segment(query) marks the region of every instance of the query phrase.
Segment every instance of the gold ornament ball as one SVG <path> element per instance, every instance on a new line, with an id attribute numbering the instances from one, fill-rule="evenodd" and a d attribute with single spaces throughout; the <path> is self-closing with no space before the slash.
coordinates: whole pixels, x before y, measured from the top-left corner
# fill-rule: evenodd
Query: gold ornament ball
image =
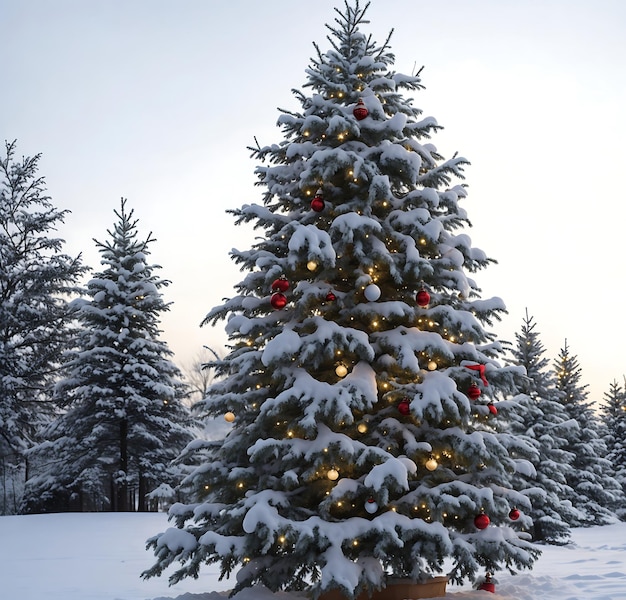
<path id="1" fill-rule="evenodd" d="M 233 412 L 229 411 L 224 416 L 225 421 L 229 422 L 230 423 L 234 422 L 235 418 L 235 414 Z"/>
<path id="2" fill-rule="evenodd" d="M 434 361 L 429 361 L 427 367 L 429 371 L 433 371 L 437 369 L 437 363 Z"/>
<path id="3" fill-rule="evenodd" d="M 358 423 L 357 429 L 359 433 L 363 433 L 367 432 L 367 425 L 364 423 L 360 423 L 359 425 Z"/>
<path id="4" fill-rule="evenodd" d="M 438 466 L 438 463 L 435 458 L 431 457 L 426 461 L 425 466 L 427 470 L 432 471 L 436 470 Z"/>
<path id="5" fill-rule="evenodd" d="M 334 481 L 338 479 L 339 478 L 339 474 L 337 470 L 333 468 L 328 470 L 327 474 L 327 478 L 332 481 Z"/>
<path id="6" fill-rule="evenodd" d="M 314 271 L 316 270 L 318 265 L 316 261 L 312 260 L 307 263 L 307 269 L 310 271 Z"/>
<path id="7" fill-rule="evenodd" d="M 342 364 L 341 364 L 336 367 L 335 371 L 337 376 L 342 378 L 346 376 L 348 372 L 348 370 L 346 366 Z"/>

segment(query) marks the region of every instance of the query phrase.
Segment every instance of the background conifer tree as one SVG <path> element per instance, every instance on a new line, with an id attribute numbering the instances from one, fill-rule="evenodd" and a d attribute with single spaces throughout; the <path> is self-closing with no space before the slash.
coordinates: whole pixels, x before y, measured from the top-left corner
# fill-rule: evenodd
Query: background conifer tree
<path id="1" fill-rule="evenodd" d="M 501 299 L 482 299 L 471 274 L 492 262 L 462 231 L 467 224 L 465 187 L 457 183 L 467 162 L 463 157 L 443 158 L 427 140 L 439 127 L 433 118 L 423 118 L 402 93 L 421 90 L 420 78 L 394 72 L 388 42 L 379 45 L 361 31 L 366 7 L 348 2 L 329 27 L 331 50 L 318 52 L 307 71 L 309 94 L 294 92 L 301 109 L 281 113 L 282 142 L 255 150 L 264 204 L 249 204 L 233 212 L 239 222 L 252 222 L 265 233 L 250 249 L 231 253 L 246 275 L 237 288 L 239 294 L 209 312 L 206 324 L 225 317 L 232 351 L 216 367 L 224 378 L 213 385 L 203 408 L 212 416 L 229 413 L 235 424 L 222 445 L 204 446 L 209 456 L 188 480 L 196 487 L 198 504 L 177 505 L 170 511 L 177 525 L 152 540 L 158 560 L 145 576 L 158 575 L 176 559 L 182 562 L 171 581 L 197 575 L 202 563 L 219 563 L 223 575 L 239 568 L 236 590 L 259 583 L 273 589 L 304 589 L 313 581 L 316 593 L 336 587 L 348 597 L 386 584 L 391 576 L 419 579 L 442 572 L 447 557 L 451 580 L 474 579 L 479 571 L 529 567 L 539 552 L 509 526 L 512 507 L 528 508 L 528 499 L 511 488 L 511 476 L 534 450 L 522 440 L 495 430 L 490 402 L 513 392 L 514 368 L 501 366 L 503 348 L 486 328 L 505 309 Z"/>
<path id="2" fill-rule="evenodd" d="M 538 457 L 534 464 L 536 471 L 533 477 L 517 476 L 523 481 L 519 485 L 529 497 L 532 503 L 533 539 L 555 543 L 564 543 L 569 537 L 570 530 L 569 523 L 577 521 L 579 515 L 567 498 L 571 498 L 573 493 L 567 482 L 572 478 L 572 464 L 575 457 L 566 450 L 568 439 L 573 439 L 580 430 L 577 421 L 569 417 L 558 398 L 561 393 L 557 390 L 555 378 L 534 320 L 526 311 L 520 332 L 515 334 L 516 344 L 511 353 L 511 363 L 524 367 L 526 376 L 519 385 L 523 395 L 517 398 L 519 406 L 513 413 L 512 430 L 519 435 L 528 437 L 537 449 Z"/>
<path id="3" fill-rule="evenodd" d="M 611 508 L 623 501 L 621 486 L 613 476 L 612 464 L 607 458 L 608 451 L 599 431 L 599 419 L 588 396 L 587 385 L 581 383 L 582 371 L 576 355 L 571 354 L 566 340 L 554 364 L 554 370 L 557 376 L 557 387 L 561 393 L 560 400 L 569 416 L 578 422 L 579 432 L 569 438 L 566 448 L 574 457 L 573 468 L 568 474 L 568 483 L 573 492 L 572 503 L 581 513 L 578 519 L 570 524 L 574 526 L 589 526 L 606 524 L 615 519 Z"/>
<path id="4" fill-rule="evenodd" d="M 55 414 L 56 408 L 52 400 L 52 389 L 59 366 L 59 357 L 71 345 L 75 331 L 72 321 L 71 296 L 80 291 L 77 285 L 86 268 L 82 265 L 80 256 L 73 258 L 62 252 L 64 240 L 52 235 L 63 222 L 68 212 L 56 209 L 45 191 L 45 180 L 37 174 L 40 155 L 18 159 L 16 155 L 16 142 L 5 143 L 5 153 L 0 159 L 0 467 L 3 471 L 0 485 L 9 482 L 20 491 L 23 483 L 12 480 L 12 475 L 28 476 L 23 462 L 25 453 L 38 439 L 38 432 Z M 16 506 L 1 506 L 0 513 L 15 512 Z M 19 496 L 11 492 L 10 497 Z"/>
<path id="5" fill-rule="evenodd" d="M 604 396 L 601 412 L 604 433 L 603 438 L 608 451 L 606 458 L 611 462 L 614 475 L 621 487 L 624 494 L 626 494 L 626 390 L 617 381 L 613 381 Z M 621 519 L 626 519 L 626 507 L 622 501 L 614 506 L 614 510 Z"/>
<path id="6" fill-rule="evenodd" d="M 178 368 L 170 360 L 171 352 L 159 336 L 159 315 L 169 308 L 159 291 L 170 282 L 156 277 L 155 272 L 160 266 L 148 263 L 149 246 L 154 240 L 150 234 L 144 241 L 138 240 L 137 221 L 122 199 L 120 211 L 114 211 L 118 219 L 105 242 L 96 242 L 104 270 L 94 275 L 87 285 L 88 299 L 82 302 L 77 312 L 82 327 L 77 348 L 66 365 L 67 376 L 58 382 L 55 392 L 68 408 L 46 431 L 47 441 L 35 448 L 32 453 L 38 465 L 38 473 L 27 485 L 24 507 L 27 511 L 47 509 L 132 510 L 148 510 L 149 504 L 147 494 L 162 484 L 172 487 L 177 484 L 171 463 L 191 438 L 189 413 L 181 402 L 185 391 Z"/>

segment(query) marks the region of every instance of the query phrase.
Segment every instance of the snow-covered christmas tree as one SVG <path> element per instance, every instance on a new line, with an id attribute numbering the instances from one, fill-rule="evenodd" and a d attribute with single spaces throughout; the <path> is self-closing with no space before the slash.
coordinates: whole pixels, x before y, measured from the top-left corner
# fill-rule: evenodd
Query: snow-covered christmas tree
<path id="1" fill-rule="evenodd" d="M 280 114 L 283 141 L 254 151 L 263 201 L 233 211 L 239 222 L 252 222 L 265 233 L 249 250 L 231 252 L 246 274 L 233 297 L 207 314 L 206 324 L 226 318 L 231 351 L 217 366 L 221 376 L 202 405 L 208 415 L 226 415 L 234 424 L 222 445 L 195 443 L 194 449 L 207 452 L 203 463 L 187 480 L 196 490 L 197 502 L 172 506 L 171 515 L 176 525 L 151 540 L 158 561 L 144 576 L 158 575 L 176 560 L 182 563 L 170 580 L 197 575 L 203 563 L 218 563 L 224 576 L 238 569 L 236 590 L 261 583 L 271 589 L 308 589 L 314 597 L 333 588 L 348 598 L 389 585 L 395 577 L 419 581 L 444 573 L 454 582 L 479 579 L 485 572 L 530 567 L 539 552 L 509 525 L 529 506 L 526 496 L 511 489 L 511 477 L 518 469 L 528 470 L 532 446 L 494 426 L 498 401 L 515 392 L 514 379 L 520 368 L 501 365 L 502 346 L 488 328 L 505 308 L 500 298 L 483 299 L 472 274 L 493 262 L 467 236 L 466 189 L 460 182 L 467 161 L 458 155 L 446 160 L 427 139 L 439 128 L 434 118 L 425 118 L 405 95 L 422 89 L 420 76 L 395 73 L 388 40 L 380 46 L 361 31 L 367 7 L 348 1 L 329 27 L 330 50 L 318 53 L 306 72 L 308 93 L 295 91 L 301 109 Z"/>
<path id="2" fill-rule="evenodd" d="M 120 210 L 115 212 L 118 219 L 105 242 L 97 242 L 104 270 L 94 275 L 87 285 L 88 299 L 78 299 L 75 315 L 83 328 L 77 338 L 77 347 L 68 357 L 64 375 L 56 385 L 56 394 L 66 409 L 44 432 L 45 441 L 34 448 L 29 455 L 33 471 L 27 484 L 23 506 L 24 511 L 61 510 L 148 510 L 152 491 L 155 501 L 178 484 L 180 476 L 170 464 L 192 438 L 190 414 L 181 401 L 185 394 L 181 373 L 170 359 L 172 352 L 160 338 L 159 316 L 169 308 L 160 290 L 170 282 L 155 275 L 159 265 L 148 263 L 152 233 L 145 240 L 138 239 L 137 221 L 122 199 Z"/>

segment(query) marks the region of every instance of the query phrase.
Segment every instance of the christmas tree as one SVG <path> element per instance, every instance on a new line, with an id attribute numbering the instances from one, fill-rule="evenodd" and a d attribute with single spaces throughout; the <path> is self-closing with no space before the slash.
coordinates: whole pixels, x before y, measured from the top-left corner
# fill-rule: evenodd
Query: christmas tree
<path id="1" fill-rule="evenodd" d="M 329 28 L 330 51 L 318 51 L 306 73 L 310 94 L 295 91 L 301 109 L 281 112 L 282 142 L 254 150 L 263 203 L 246 205 L 234 211 L 238 222 L 252 222 L 265 233 L 248 251 L 232 250 L 232 256 L 246 274 L 234 297 L 209 312 L 205 324 L 226 318 L 231 351 L 217 366 L 221 378 L 201 405 L 207 415 L 227 415 L 234 425 L 222 444 L 197 442 L 193 448 L 207 455 L 186 483 L 195 488 L 196 503 L 174 505 L 170 514 L 176 525 L 150 541 L 158 560 L 145 576 L 158 575 L 175 560 L 182 563 L 170 581 L 197 575 L 202 563 L 219 563 L 224 576 L 238 569 L 236 590 L 260 583 L 273 590 L 309 589 L 314 596 L 334 588 L 349 598 L 385 586 L 396 577 L 419 581 L 444 572 L 454 581 L 473 580 L 483 572 L 530 567 L 539 552 L 509 526 L 529 500 L 511 488 L 512 473 L 528 467 L 531 445 L 495 428 L 496 400 L 514 392 L 515 367 L 501 366 L 502 346 L 487 329 L 505 308 L 501 299 L 483 299 L 471 274 L 493 262 L 461 230 L 469 224 L 463 204 L 467 194 L 460 181 L 467 161 L 458 155 L 445 160 L 427 140 L 439 127 L 434 118 L 424 118 L 403 93 L 422 89 L 420 76 L 395 73 L 388 39 L 380 46 L 361 32 L 367 6 L 347 2 Z"/>

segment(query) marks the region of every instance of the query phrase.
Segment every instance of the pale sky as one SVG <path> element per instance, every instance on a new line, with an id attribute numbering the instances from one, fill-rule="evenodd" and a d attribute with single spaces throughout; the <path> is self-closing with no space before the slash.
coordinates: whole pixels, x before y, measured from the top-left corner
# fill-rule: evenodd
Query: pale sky
<path id="1" fill-rule="evenodd" d="M 277 108 L 298 109 L 290 89 L 302 88 L 315 41 L 328 50 L 325 24 L 332 21 L 343 0 L 36 0 L 0 0 L 0 136 L 18 142 L 18 155 L 43 154 L 39 167 L 55 207 L 72 210 L 59 233 L 69 254 L 83 253 L 85 263 L 100 271 L 99 256 L 92 239 L 105 240 L 122 196 L 135 211 L 142 237 L 153 231 L 152 260 L 162 265 L 160 276 L 173 282 L 163 295 L 174 304 L 162 323 L 165 338 L 180 365 L 190 362 L 206 344 L 218 350 L 227 340 L 222 328 L 198 327 L 210 308 L 236 293 L 232 286 L 243 277 L 227 256 L 231 247 L 248 248 L 257 232 L 235 225 L 225 210 L 262 200 L 247 146 L 281 142 Z M 457 151 L 473 163 L 466 171 L 469 196 L 464 202 L 473 226 L 468 232 L 474 244 L 500 263 L 474 276 L 486 297 L 500 296 L 510 312 L 495 330 L 502 339 L 513 341 L 526 307 L 535 318 L 549 357 L 555 359 L 565 339 L 580 362 L 593 399 L 600 400 L 612 381 L 626 374 L 624 298 L 624 169 L 626 130 L 626 4 L 621 0 L 372 0 L 366 30 L 382 43 L 391 28 L 396 71 L 410 73 L 421 67 L 426 90 L 415 95 L 415 104 L 446 128 L 432 140 L 447 158 Z"/>

